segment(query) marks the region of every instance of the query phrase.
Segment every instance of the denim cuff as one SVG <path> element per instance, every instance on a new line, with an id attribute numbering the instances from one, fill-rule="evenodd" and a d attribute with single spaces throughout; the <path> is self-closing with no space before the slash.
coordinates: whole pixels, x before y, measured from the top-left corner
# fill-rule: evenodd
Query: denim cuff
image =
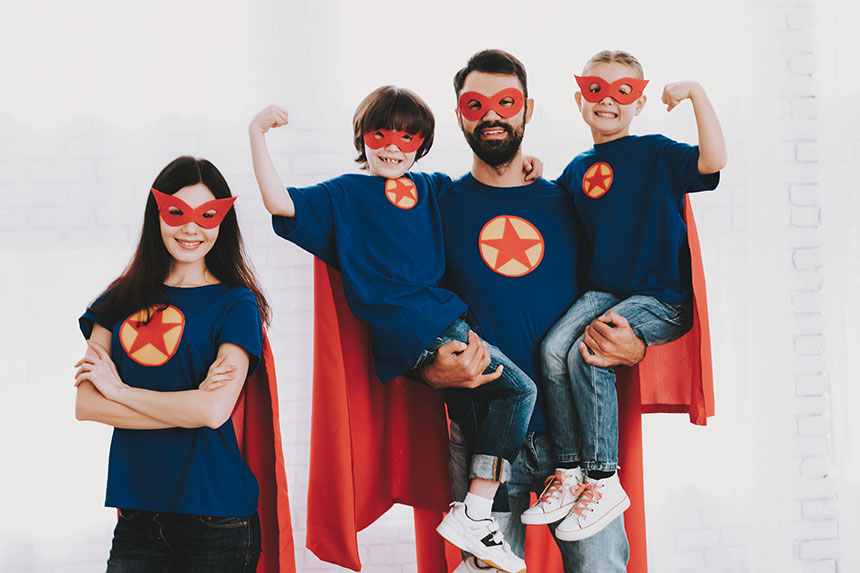
<path id="1" fill-rule="evenodd" d="M 585 469 L 586 473 L 590 470 L 593 471 L 616 471 L 617 467 L 617 463 L 603 462 L 585 461 L 580 465 Z"/>
<path id="2" fill-rule="evenodd" d="M 511 465 L 509 461 L 504 458 L 483 454 L 473 454 L 471 464 L 470 478 L 476 478 L 483 479 L 505 483 L 509 481 L 511 476 Z"/>

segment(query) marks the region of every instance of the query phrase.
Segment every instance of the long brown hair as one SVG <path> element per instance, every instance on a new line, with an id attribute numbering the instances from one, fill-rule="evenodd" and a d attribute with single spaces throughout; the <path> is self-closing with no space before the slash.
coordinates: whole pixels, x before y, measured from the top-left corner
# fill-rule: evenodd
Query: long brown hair
<path id="1" fill-rule="evenodd" d="M 153 195 L 149 193 L 144 213 L 143 225 L 136 251 L 124 272 L 108 286 L 106 297 L 93 307 L 93 311 L 109 323 L 117 322 L 126 313 L 166 304 L 167 298 L 162 288 L 170 269 L 171 257 L 163 243 L 156 201 Z M 232 286 L 243 286 L 249 289 L 255 297 L 264 323 L 269 325 L 271 314 L 270 308 L 255 277 L 246 255 L 234 207 L 228 211 L 220 226 L 218 238 L 212 248 L 205 256 L 205 263 L 209 272 L 222 283 Z M 185 187 L 201 183 L 207 187 L 217 199 L 232 196 L 227 182 L 215 166 L 209 161 L 184 155 L 172 161 L 157 176 L 152 187 L 170 196 Z"/>

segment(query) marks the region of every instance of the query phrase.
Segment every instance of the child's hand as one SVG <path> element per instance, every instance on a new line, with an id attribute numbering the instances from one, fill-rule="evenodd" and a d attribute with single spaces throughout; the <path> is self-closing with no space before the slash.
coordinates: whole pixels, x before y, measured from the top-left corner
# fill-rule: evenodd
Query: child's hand
<path id="1" fill-rule="evenodd" d="M 258 113 L 252 120 L 249 128 L 252 133 L 258 133 L 265 134 L 269 129 L 283 126 L 289 123 L 287 111 L 275 105 L 270 105 Z"/>
<path id="2" fill-rule="evenodd" d="M 537 180 L 542 177 L 544 164 L 539 158 L 531 156 L 523 156 L 523 167 L 524 181 L 529 182 Z"/>
<path id="3" fill-rule="evenodd" d="M 662 102 L 667 105 L 667 111 L 671 111 L 675 107 L 682 101 L 686 99 L 692 99 L 697 91 L 702 89 L 700 85 L 696 82 L 690 81 L 684 81 L 667 84 L 664 88 L 662 98 Z"/>

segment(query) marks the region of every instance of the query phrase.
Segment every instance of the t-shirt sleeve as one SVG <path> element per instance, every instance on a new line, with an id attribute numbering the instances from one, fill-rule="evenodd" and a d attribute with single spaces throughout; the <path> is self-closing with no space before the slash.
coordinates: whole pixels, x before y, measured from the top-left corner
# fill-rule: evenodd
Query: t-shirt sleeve
<path id="1" fill-rule="evenodd" d="M 433 194 L 438 198 L 440 197 L 453 187 L 453 182 L 447 174 L 437 172 L 430 174 L 413 174 L 413 176 L 423 176 L 427 179 L 428 187 Z"/>
<path id="2" fill-rule="evenodd" d="M 79 319 L 79 327 L 85 339 L 88 340 L 91 336 L 95 324 L 98 324 L 109 330 L 111 329 L 111 325 L 107 324 L 105 320 L 92 309 L 107 299 L 108 293 L 106 292 L 101 295 L 87 307 L 84 313 Z"/>
<path id="3" fill-rule="evenodd" d="M 334 206 L 341 189 L 341 184 L 336 178 L 313 186 L 302 188 L 286 188 L 295 206 L 295 217 L 272 215 L 272 225 L 276 234 L 292 242 L 331 265 L 337 266 L 335 230 L 335 213 Z"/>
<path id="4" fill-rule="evenodd" d="M 673 188 L 679 194 L 710 190 L 715 189 L 719 182 L 719 172 L 711 174 L 700 174 L 698 170 L 699 147 L 677 142 L 667 138 L 661 138 L 664 147 L 663 152 L 663 157 L 671 179 L 674 183 Z"/>
<path id="5" fill-rule="evenodd" d="M 558 178 L 552 182 L 556 184 L 569 193 L 571 189 L 570 187 L 571 175 L 574 168 L 575 159 L 567 165 Z"/>
<path id="6" fill-rule="evenodd" d="M 226 343 L 232 343 L 244 349 L 249 355 L 248 377 L 258 366 L 262 352 L 262 321 L 256 300 L 250 291 L 244 288 L 242 294 L 230 305 L 216 339 L 216 346 Z"/>

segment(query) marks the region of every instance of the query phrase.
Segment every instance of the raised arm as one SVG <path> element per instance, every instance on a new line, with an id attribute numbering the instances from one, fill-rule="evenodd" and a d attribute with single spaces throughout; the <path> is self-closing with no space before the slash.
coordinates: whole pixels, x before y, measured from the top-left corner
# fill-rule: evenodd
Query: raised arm
<path id="1" fill-rule="evenodd" d="M 715 173 L 725 167 L 727 160 L 726 144 L 718 118 L 702 86 L 696 82 L 686 81 L 672 83 L 665 86 L 661 100 L 667 105 L 667 111 L 671 111 L 676 106 L 685 99 L 690 99 L 692 103 L 698 130 L 699 154 L 698 169 L 701 174 Z"/>
<path id="2" fill-rule="evenodd" d="M 190 428 L 206 426 L 217 429 L 229 418 L 245 380 L 249 364 L 248 354 L 240 347 L 229 343 L 222 344 L 218 350 L 218 358 L 210 368 L 206 379 L 201 384 L 202 389 L 173 392 L 161 392 L 131 387 L 122 382 L 110 357 L 108 350 L 99 344 L 96 328 L 88 344 L 92 351 L 82 361 L 75 381 L 79 388 L 85 383 L 90 382 L 103 398 L 163 424 L 157 427 L 179 427 Z M 109 423 L 107 419 L 87 418 Z"/>
<path id="3" fill-rule="evenodd" d="M 276 106 L 272 105 L 259 112 L 253 119 L 249 126 L 249 133 L 254 171 L 263 199 L 265 207 L 271 214 L 291 217 L 295 216 L 295 207 L 275 167 L 266 143 L 265 134 L 269 129 L 283 126 L 288 124 L 288 115 L 286 111 Z"/>

